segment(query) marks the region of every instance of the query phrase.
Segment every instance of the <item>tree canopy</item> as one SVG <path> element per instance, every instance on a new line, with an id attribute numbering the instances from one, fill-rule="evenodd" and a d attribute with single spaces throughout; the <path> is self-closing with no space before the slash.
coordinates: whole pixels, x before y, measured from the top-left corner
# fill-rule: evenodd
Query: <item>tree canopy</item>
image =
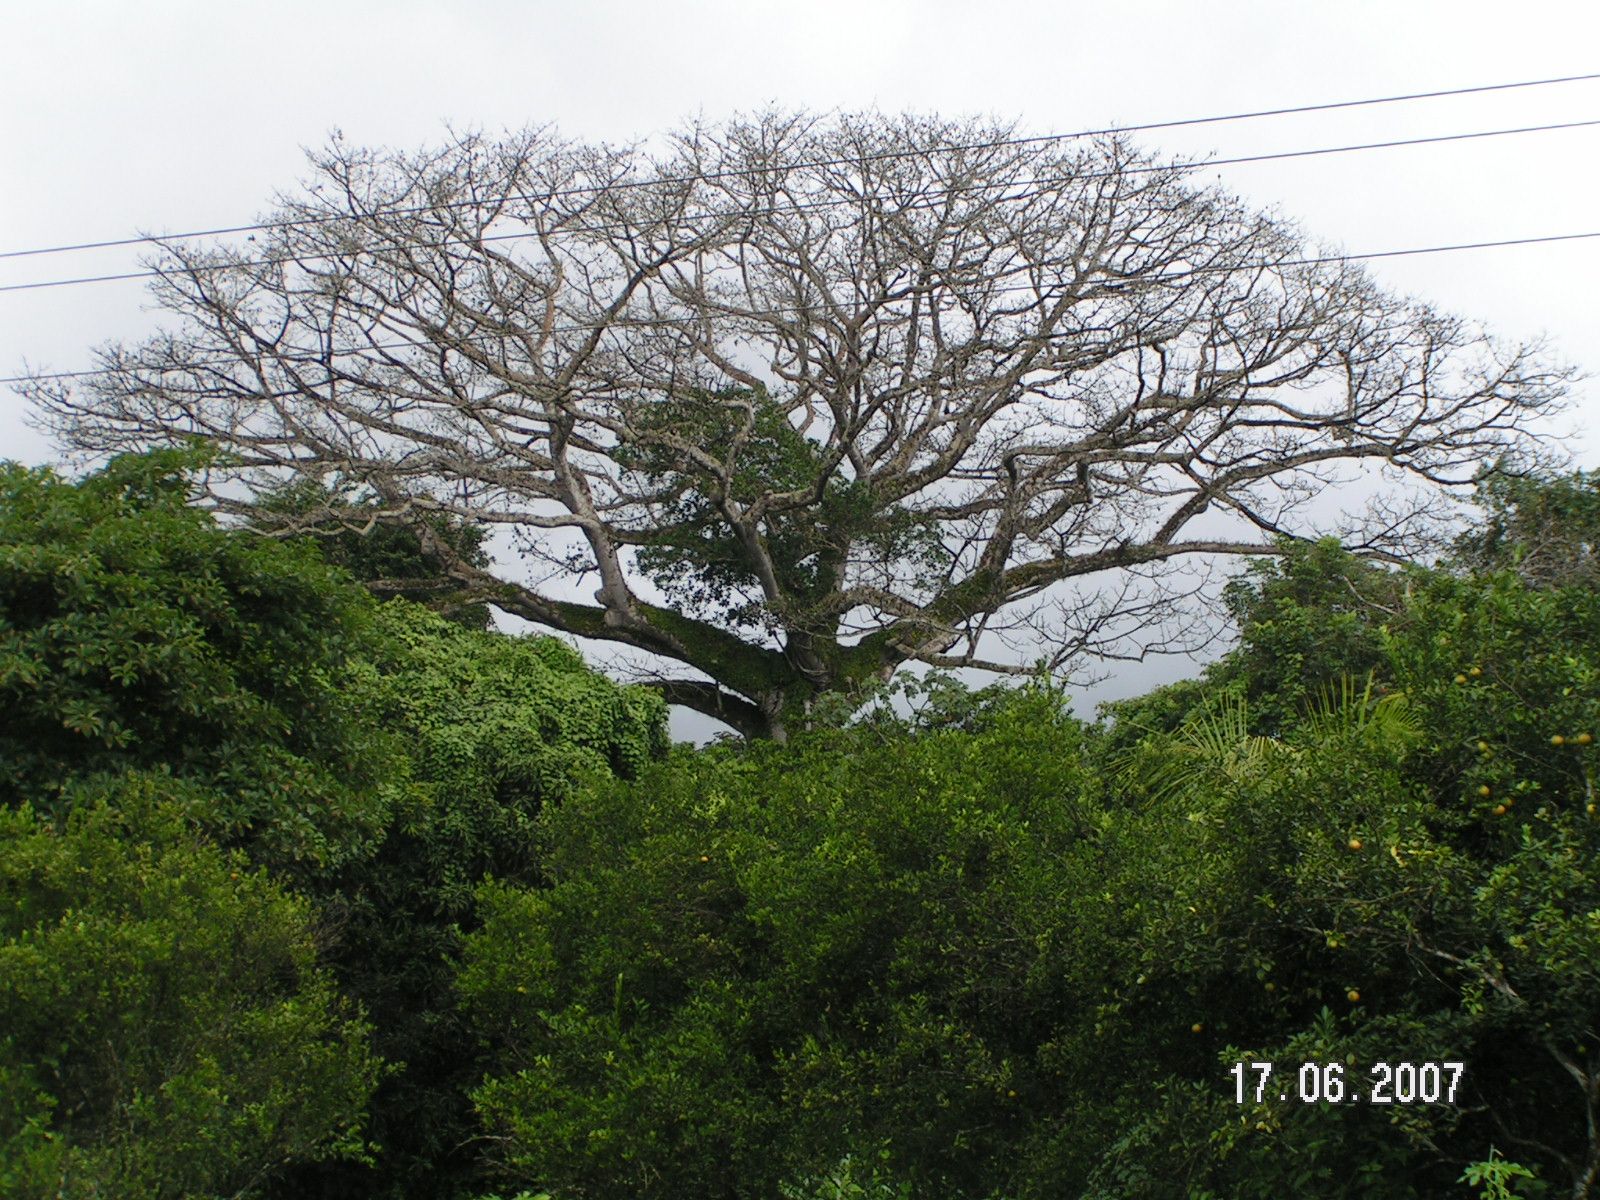
<path id="1" fill-rule="evenodd" d="M 239 471 L 331 479 L 328 505 L 301 518 L 326 525 L 346 483 L 376 497 L 376 518 L 404 524 L 471 596 L 554 630 L 640 647 L 686 668 L 655 682 L 664 695 L 757 735 L 782 736 L 820 695 L 851 692 L 909 662 L 1020 671 L 1004 640 L 1042 633 L 1052 662 L 1122 643 L 1133 620 L 1159 645 L 1183 634 L 1154 628 L 1172 566 L 1191 556 L 1276 553 L 1281 535 L 1316 532 L 1300 509 L 1346 465 L 1370 461 L 1436 484 L 1466 483 L 1482 462 L 1524 454 L 1527 423 L 1559 401 L 1569 377 L 1531 345 L 1502 345 L 1471 324 L 1385 292 L 1352 263 L 1322 254 L 1294 229 L 1118 137 L 1031 140 L 992 122 L 773 113 L 679 130 L 660 153 L 574 143 L 541 128 L 493 140 L 470 134 L 419 154 L 332 145 L 312 158 L 313 177 L 249 248 L 167 243 L 154 294 L 174 322 L 162 336 L 102 353 L 104 373 L 81 383 L 40 378 L 28 390 L 47 422 L 76 446 L 103 452 L 197 436 L 228 450 Z M 440 516 L 508 531 L 543 578 L 483 566 L 439 534 Z M 1352 545 L 1381 552 L 1405 530 L 1393 516 L 1340 531 Z M 248 508 L 236 489 L 217 487 L 218 505 Z"/>
<path id="2" fill-rule="evenodd" d="M 83 1200 L 111 1195 L 137 1200 L 171 1200 L 194 1196 L 256 1196 L 286 1163 L 369 1158 L 364 1107 L 384 1067 L 368 1046 L 371 1031 L 318 960 L 319 939 L 310 904 L 243 860 L 201 839 L 192 826 L 198 789 L 168 776 L 131 773 L 80 787 L 72 814 L 54 822 L 28 808 L 0 808 L 0 1146 L 0 1192 L 17 1200 Z"/>
<path id="3" fill-rule="evenodd" d="M 280 545 L 240 530 L 223 530 L 211 515 L 189 503 L 192 477 L 206 458 L 188 451 L 122 456 L 105 469 L 74 483 L 49 470 L 0 463 L 0 698 L 7 716 L 0 728 L 0 806 L 27 803 L 45 812 L 64 812 L 72 784 L 131 769 L 160 770 L 209 788 L 195 815 L 217 838 L 303 877 L 369 852 L 385 821 L 400 762 L 395 741 L 348 700 L 357 660 L 378 650 L 368 597 L 303 545 Z"/>

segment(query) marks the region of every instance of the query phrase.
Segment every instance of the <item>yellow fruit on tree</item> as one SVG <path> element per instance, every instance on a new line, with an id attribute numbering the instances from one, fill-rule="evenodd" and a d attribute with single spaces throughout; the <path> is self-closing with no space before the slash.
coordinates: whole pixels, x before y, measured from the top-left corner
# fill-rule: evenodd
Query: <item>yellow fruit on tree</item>
<path id="1" fill-rule="evenodd" d="M 1589 745 L 1593 743 L 1594 739 L 1593 735 L 1588 732 L 1584 732 L 1577 735 L 1574 740 L 1580 745 Z"/>
<path id="2" fill-rule="evenodd" d="M 1356 989 L 1353 988 L 1347 991 L 1347 999 L 1352 1003 L 1358 1002 L 1360 999 L 1360 992 Z"/>
<path id="3" fill-rule="evenodd" d="M 1191 1026 L 1191 1032 L 1198 1034 L 1203 1031 L 1203 1023 L 1197 1022 Z"/>
<path id="4" fill-rule="evenodd" d="M 1467 684 L 1469 678 L 1464 674 L 1457 674 L 1454 678 L 1454 682 L 1459 685 Z"/>
<path id="5" fill-rule="evenodd" d="M 1550 740 L 1551 745 L 1560 747 L 1565 744 L 1565 739 L 1563 735 L 1557 734 L 1551 737 Z"/>
<path id="6" fill-rule="evenodd" d="M 1492 811 L 1494 815 L 1499 816 L 1505 815 L 1507 811 L 1506 805 L 1502 804 L 1497 804 Z"/>
<path id="7" fill-rule="evenodd" d="M 1349 849 L 1353 851 L 1360 851 L 1363 847 L 1362 841 L 1358 838 L 1353 838 L 1349 840 L 1348 845 Z"/>
<path id="8" fill-rule="evenodd" d="M 1481 666 L 1473 666 L 1468 670 L 1468 675 L 1475 678 L 1479 677 L 1483 674 Z"/>
<path id="9" fill-rule="evenodd" d="M 1479 795 L 1482 797 L 1489 797 L 1492 793 L 1492 788 L 1486 784 L 1480 786 L 1477 790 Z"/>

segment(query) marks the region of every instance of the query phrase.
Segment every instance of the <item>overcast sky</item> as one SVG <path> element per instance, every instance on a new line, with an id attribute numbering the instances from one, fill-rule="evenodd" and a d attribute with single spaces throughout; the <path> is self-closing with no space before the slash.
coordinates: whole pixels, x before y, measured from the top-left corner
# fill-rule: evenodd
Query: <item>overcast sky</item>
<path id="1" fill-rule="evenodd" d="M 0 251 L 233 224 L 259 216 L 305 172 L 301 147 L 319 145 L 336 126 L 350 142 L 418 147 L 438 140 L 446 124 L 492 132 L 551 122 L 569 136 L 632 142 L 700 114 L 711 119 L 769 104 L 820 110 L 869 108 L 1015 119 L 1035 134 L 1600 72 L 1600 6 L 1591 2 L 1260 2 L 1072 3 L 918 0 L 517 3 L 512 0 L 108 3 L 2 1 L 6 29 L 0 59 Z M 1600 230 L 1600 127 L 1214 169 L 1222 183 L 1331 246 L 1361 252 Z M 1600 370 L 1600 240 L 1387 259 L 1372 266 L 1376 279 L 1517 338 L 1546 335 L 1560 357 Z M 1600 81 L 1164 131 L 1145 140 L 1155 150 L 1222 157 L 1600 118 Z M 89 347 L 151 330 L 140 283 L 0 292 L 0 374 L 87 366 Z M 137 250 L 0 259 L 0 285 L 135 269 Z M 1600 467 L 1599 383 L 1587 383 L 1570 417 L 1554 428 L 1582 467 Z M 24 425 L 21 399 L 0 389 L 0 456 L 45 463 L 53 449 Z M 1135 693 L 1182 665 L 1126 673 L 1094 697 Z"/>

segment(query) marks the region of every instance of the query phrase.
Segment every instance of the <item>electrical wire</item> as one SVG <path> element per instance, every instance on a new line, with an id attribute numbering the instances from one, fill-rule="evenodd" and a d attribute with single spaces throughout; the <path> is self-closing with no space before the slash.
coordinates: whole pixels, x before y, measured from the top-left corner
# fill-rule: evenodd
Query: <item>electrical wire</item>
<path id="1" fill-rule="evenodd" d="M 1002 139 L 937 148 L 937 154 L 1058 142 L 1120 133 L 1124 134 L 1415 101 L 1600 80 L 1599 72 L 1513 82 L 1472 86 L 1198 117 L 1184 118 L 1020 138 Z M 0 259 L 55 254 L 246 233 L 293 225 L 324 223 L 344 218 L 330 216 L 216 227 L 167 235 L 144 235 L 7 251 L 0 251 Z M 539 194 L 518 194 L 522 200 L 548 200 L 614 188 L 658 186 L 669 183 L 691 182 L 696 178 L 728 178 L 762 173 L 757 169 L 740 169 L 689 177 L 671 177 L 565 189 Z M 877 153 L 796 164 L 797 168 L 849 165 L 866 161 L 883 161 L 931 153 L 927 151 L 886 151 Z M 413 211 L 429 211 L 422 206 Z"/>
<path id="2" fill-rule="evenodd" d="M 1600 118 L 1576 121 L 1259 154 L 1145 166 L 1033 180 L 1019 194 L 999 198 L 1004 202 L 1023 200 L 1039 194 L 1043 186 L 1124 176 L 1171 172 L 1187 173 L 1216 167 L 1531 134 L 1600 126 Z M 170 274 L 210 274 L 243 268 L 334 260 L 347 255 L 339 253 L 313 253 L 184 268 L 176 271 L 155 269 L 0 285 L 0 293 L 17 292 L 165 277 Z M 414 249 L 443 249 L 519 240 L 539 236 L 537 230 L 461 239 L 409 244 Z M 809 211 L 859 203 L 858 199 L 849 197 L 763 208 L 761 214 Z M 951 196 L 1015 186 L 1011 182 L 972 185 L 905 206 L 905 211 L 938 206 Z M 683 222 L 733 219 L 746 215 L 736 209 L 684 215 Z M 624 227 L 604 224 L 571 226 L 563 232 L 602 233 Z M 319 223 L 360 219 L 349 214 L 320 219 Z M 401 209 L 381 214 L 385 217 L 408 214 L 416 210 Z M 356 250 L 354 255 L 371 254 L 373 250 Z"/>
<path id="3" fill-rule="evenodd" d="M 1200 267 L 1107 286 L 1115 288 L 1165 283 L 1198 276 L 1281 269 L 1288 267 L 1326 265 L 1430 254 L 1567 242 L 1600 238 L 1600 231 L 1471 242 L 1358 253 L 1329 255 L 1215 267 Z M 0 377 L 0 385 L 14 385 L 95 377 L 115 374 L 114 367 Z M 399 341 L 386 343 L 373 343 L 355 350 L 341 351 L 344 355 L 399 349 L 442 349 L 436 342 Z M 607 328 L 663 324 L 661 320 L 620 318 L 607 323 Z M 181 369 L 233 365 L 237 359 L 211 359 L 181 364 Z M 782 309 L 747 315 L 774 317 L 802 314 L 801 309 Z M 575 325 L 552 328 L 551 332 L 570 333 L 591 331 L 595 326 Z M 1005 285 L 992 290 L 999 291 L 1029 291 L 1032 285 Z"/>

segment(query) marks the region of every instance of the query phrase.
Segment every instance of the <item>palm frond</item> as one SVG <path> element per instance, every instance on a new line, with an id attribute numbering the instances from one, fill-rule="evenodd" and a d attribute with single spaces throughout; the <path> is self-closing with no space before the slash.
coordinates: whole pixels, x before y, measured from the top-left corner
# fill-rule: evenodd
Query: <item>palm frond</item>
<path id="1" fill-rule="evenodd" d="M 1304 728 L 1307 735 L 1322 741 L 1361 740 L 1399 753 L 1412 744 L 1422 735 L 1409 699 L 1404 693 L 1377 695 L 1373 677 L 1370 673 L 1360 685 L 1351 676 L 1343 676 L 1322 688 L 1309 706 Z"/>
<path id="2" fill-rule="evenodd" d="M 1213 697 L 1168 738 L 1148 739 L 1112 766 L 1115 776 L 1147 793 L 1152 802 L 1162 800 L 1178 792 L 1208 785 L 1243 783 L 1260 776 L 1279 761 L 1297 752 L 1292 747 L 1274 738 L 1250 734 L 1248 704 L 1243 694 L 1232 688 Z"/>

